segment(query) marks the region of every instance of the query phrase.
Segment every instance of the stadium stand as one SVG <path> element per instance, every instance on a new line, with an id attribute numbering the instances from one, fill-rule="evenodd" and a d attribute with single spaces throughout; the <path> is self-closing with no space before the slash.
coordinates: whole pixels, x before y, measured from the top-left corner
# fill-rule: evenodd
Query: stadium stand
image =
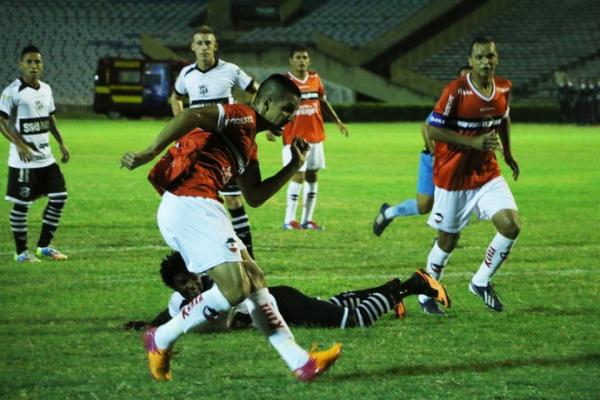
<path id="1" fill-rule="evenodd" d="M 316 33 L 323 33 L 338 41 L 354 48 L 359 48 L 378 36 L 401 24 L 417 12 L 432 2 L 434 0 L 403 0 L 399 1 L 379 0 L 330 0 L 326 3 L 292 25 L 285 27 L 274 27 L 256 28 L 243 35 L 237 41 L 241 43 L 266 43 L 285 44 L 302 42 L 310 44 L 314 44 Z"/>
<path id="2" fill-rule="evenodd" d="M 81 105 L 91 105 L 93 101 L 94 85 L 93 77 L 98 59 L 105 56 L 115 56 L 127 58 L 141 58 L 140 45 L 140 33 L 147 33 L 165 41 L 174 40 L 173 31 L 180 35 L 189 35 L 191 28 L 186 27 L 186 22 L 195 14 L 189 10 L 198 10 L 207 0 L 171 0 L 167 2 L 158 0 L 96 0 L 92 2 L 84 2 L 76 0 L 28 0 L 26 1 L 12 1 L 10 7 L 3 7 L 4 20 L 11 21 L 10 29 L 2 29 L 5 33 L 0 49 L 4 62 L 0 64 L 0 85 L 5 86 L 18 75 L 16 62 L 23 47 L 31 43 L 37 45 L 43 52 L 46 65 L 44 80 L 53 85 L 55 100 L 58 104 Z M 44 28 L 32 30 L 32 26 Z"/>
<path id="3" fill-rule="evenodd" d="M 475 36 L 490 36 L 498 43 L 500 55 L 500 63 L 497 74 L 509 77 L 513 82 L 516 92 L 523 96 L 532 95 L 538 82 L 547 82 L 553 71 L 559 67 L 567 67 L 589 58 L 600 51 L 600 30 L 597 25 L 600 18 L 600 8 L 595 0 L 546 0 L 541 8 L 540 2 L 533 0 L 517 0 L 511 2 L 504 12 L 480 25 L 482 27 L 466 33 L 459 39 L 411 67 L 413 71 L 420 72 L 440 81 L 452 80 L 455 67 L 465 63 L 470 42 Z"/>

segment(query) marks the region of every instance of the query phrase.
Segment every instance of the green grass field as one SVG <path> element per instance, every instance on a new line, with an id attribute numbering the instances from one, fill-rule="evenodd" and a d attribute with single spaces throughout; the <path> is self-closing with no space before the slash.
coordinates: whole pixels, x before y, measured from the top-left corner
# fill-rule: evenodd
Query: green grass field
<path id="1" fill-rule="evenodd" d="M 491 223 L 473 221 L 463 233 L 461 247 L 454 252 L 444 278 L 454 302 L 447 319 L 421 315 L 415 299 L 407 299 L 408 315 L 402 322 L 385 315 L 374 328 L 348 330 L 294 329 L 297 340 L 306 347 L 315 341 L 328 345 L 341 340 L 345 353 L 333 369 L 310 386 L 294 381 L 277 355 L 257 331 L 184 336 L 177 344 L 172 383 L 154 383 L 148 373 L 139 333 L 121 331 L 122 323 L 132 319 L 149 319 L 165 307 L 170 293 L 159 280 L 158 263 L 167 250 L 156 227 L 155 212 L 160 199 L 145 179 L 148 167 L 131 172 L 118 168 L 122 152 L 142 148 L 156 135 L 163 121 L 62 120 L 58 122 L 72 154 L 72 161 L 63 167 L 70 195 L 54 244 L 72 258 L 68 262 L 21 265 L 12 262 L 13 244 L 8 222 L 9 204 L 0 204 L 0 341 L 0 399 L 69 399 L 343 399 L 600 399 L 600 160 L 600 128 L 544 125 L 513 125 L 513 148 L 522 172 L 517 184 L 508 179 L 520 209 L 523 229 L 513 253 L 494 281 L 506 305 L 505 313 L 491 313 L 466 289 L 471 275 L 475 272 L 494 233 Z M 414 196 L 420 140 L 417 123 L 396 124 L 351 124 L 349 140 L 338 134 L 334 126 L 328 126 L 327 169 L 321 173 L 316 220 L 327 228 L 322 232 L 289 232 L 280 230 L 285 204 L 283 191 L 260 208 L 249 210 L 258 262 L 267 273 L 270 284 L 291 284 L 313 295 L 324 297 L 346 290 L 379 284 L 394 276 L 404 278 L 423 265 L 434 235 L 424 216 L 396 220 L 379 239 L 372 234 L 371 223 L 382 201 L 395 202 Z M 266 142 L 261 135 L 258 148 L 265 177 L 280 167 L 280 145 Z M 36 243 L 44 201 L 36 202 L 29 215 L 30 246 Z M 0 182 L 6 183 L 6 167 L 0 168 Z M 7 155 L 7 142 L 1 141 L 0 154 Z"/>

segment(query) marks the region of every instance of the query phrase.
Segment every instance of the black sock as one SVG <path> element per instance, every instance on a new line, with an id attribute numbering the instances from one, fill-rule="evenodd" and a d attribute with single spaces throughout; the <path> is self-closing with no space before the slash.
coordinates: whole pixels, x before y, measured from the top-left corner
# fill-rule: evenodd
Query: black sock
<path id="1" fill-rule="evenodd" d="M 235 232 L 238 237 L 245 245 L 250 256 L 254 258 L 253 250 L 252 245 L 252 239 L 249 221 L 247 215 L 243 206 L 239 208 L 235 209 L 228 209 L 231 216 L 231 221 Z"/>
<path id="2" fill-rule="evenodd" d="M 43 213 L 43 224 L 37 246 L 40 247 L 48 247 L 56 231 L 57 230 L 64 205 L 67 199 L 67 193 L 62 194 L 48 194 L 49 199 L 48 203 Z"/>
<path id="3" fill-rule="evenodd" d="M 27 250 L 27 213 L 30 206 L 19 204 L 14 204 L 10 214 L 10 223 L 15 243 L 16 249 L 16 253 L 19 254 L 26 250 Z"/>

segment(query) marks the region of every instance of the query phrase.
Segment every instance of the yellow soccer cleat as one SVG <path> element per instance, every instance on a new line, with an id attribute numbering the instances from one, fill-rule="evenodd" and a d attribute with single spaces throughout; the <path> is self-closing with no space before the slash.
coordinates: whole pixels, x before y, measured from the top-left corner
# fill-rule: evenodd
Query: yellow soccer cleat
<path id="1" fill-rule="evenodd" d="M 36 251 L 36 256 L 40 258 L 51 259 L 49 260 L 58 261 L 63 261 L 68 259 L 68 256 L 62 253 L 56 249 L 50 246 L 46 246 L 48 247 L 38 247 Z"/>
<path id="2" fill-rule="evenodd" d="M 148 358 L 148 366 L 153 379 L 160 381 L 169 381 L 172 379 L 170 369 L 170 361 L 173 353 L 171 349 L 159 349 L 155 342 L 154 337 L 157 327 L 151 327 L 145 331 L 143 337 L 144 346 L 147 352 Z"/>
<path id="3" fill-rule="evenodd" d="M 414 273 L 421 277 L 425 284 L 426 289 L 424 294 L 432 298 L 441 304 L 446 308 L 449 308 L 451 305 L 451 300 L 449 296 L 445 287 L 438 281 L 432 277 L 423 269 L 419 269 Z"/>
<path id="4" fill-rule="evenodd" d="M 309 352 L 309 360 L 301 367 L 293 371 L 296 376 L 300 381 L 307 382 L 311 382 L 333 365 L 341 355 L 341 351 L 342 347 L 341 343 L 336 343 L 330 348 L 323 351 L 315 351 L 314 349 Z"/>

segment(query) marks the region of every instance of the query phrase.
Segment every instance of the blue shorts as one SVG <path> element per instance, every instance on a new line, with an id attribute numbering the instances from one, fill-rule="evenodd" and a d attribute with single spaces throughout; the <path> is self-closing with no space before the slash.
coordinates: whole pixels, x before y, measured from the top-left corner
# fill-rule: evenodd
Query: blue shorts
<path id="1" fill-rule="evenodd" d="M 433 181 L 433 155 L 425 150 L 421 152 L 419 163 L 419 166 L 417 188 L 417 193 L 432 196 L 434 195 L 434 191 L 435 189 Z"/>

